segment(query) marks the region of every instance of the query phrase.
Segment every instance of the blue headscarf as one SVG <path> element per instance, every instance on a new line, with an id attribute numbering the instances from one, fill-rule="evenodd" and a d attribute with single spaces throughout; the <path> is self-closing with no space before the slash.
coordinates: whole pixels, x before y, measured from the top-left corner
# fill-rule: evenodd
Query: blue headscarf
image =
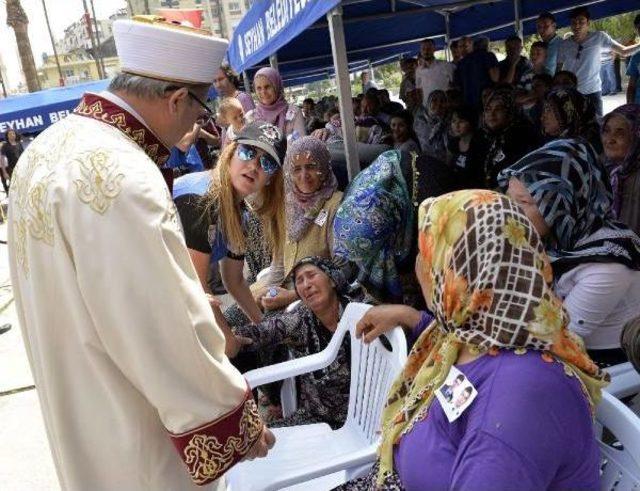
<path id="1" fill-rule="evenodd" d="M 388 301 L 398 301 L 402 299 L 402 287 L 398 271 L 398 265 L 408 258 L 413 242 L 413 217 L 414 213 L 411 195 L 401 168 L 401 152 L 393 150 L 383 153 L 368 167 L 358 174 L 349 187 L 334 219 L 334 255 L 339 256 L 355 264 L 359 270 L 357 281 L 377 299 Z"/>

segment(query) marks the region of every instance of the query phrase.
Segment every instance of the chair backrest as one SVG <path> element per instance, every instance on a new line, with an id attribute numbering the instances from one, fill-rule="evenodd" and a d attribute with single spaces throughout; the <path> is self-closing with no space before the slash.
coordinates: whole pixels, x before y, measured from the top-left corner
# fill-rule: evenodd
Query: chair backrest
<path id="1" fill-rule="evenodd" d="M 600 432 L 601 436 L 599 442 L 601 454 L 601 490 L 611 490 L 622 491 L 636 489 L 640 489 L 640 418 L 621 402 L 612 395 L 603 391 L 602 400 L 597 409 L 596 419 L 598 424 L 607 429 L 614 435 L 613 444 L 607 432 Z"/>
<path id="2" fill-rule="evenodd" d="M 633 395 L 634 395 L 640 392 L 640 375 L 629 361 L 624 363 L 612 366 L 606 369 L 609 373 L 611 377 L 611 382 L 605 389 L 605 390 L 619 399 Z"/>
<path id="3" fill-rule="evenodd" d="M 407 357 L 407 348 L 405 334 L 399 326 L 385 335 L 392 350 L 387 349 L 379 339 L 367 345 L 355 337 L 357 323 L 371 306 L 359 303 L 351 303 L 346 307 L 337 330 L 349 331 L 351 342 L 351 372 L 350 395 L 347 422 L 352 428 L 357 428 L 368 442 L 373 443 L 379 438 L 380 420 L 391 384 L 403 368 Z"/>

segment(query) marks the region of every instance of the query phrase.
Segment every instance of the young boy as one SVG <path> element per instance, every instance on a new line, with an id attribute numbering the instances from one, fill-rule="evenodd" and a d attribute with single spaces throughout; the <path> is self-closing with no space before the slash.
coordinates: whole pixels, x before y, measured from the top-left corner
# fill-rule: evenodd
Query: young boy
<path id="1" fill-rule="evenodd" d="M 224 149 L 228 142 L 232 140 L 235 136 L 243 127 L 245 123 L 244 116 L 244 111 L 240 102 L 235 97 L 228 97 L 223 99 L 220 105 L 217 122 L 226 128 L 222 133 L 221 150 Z"/>

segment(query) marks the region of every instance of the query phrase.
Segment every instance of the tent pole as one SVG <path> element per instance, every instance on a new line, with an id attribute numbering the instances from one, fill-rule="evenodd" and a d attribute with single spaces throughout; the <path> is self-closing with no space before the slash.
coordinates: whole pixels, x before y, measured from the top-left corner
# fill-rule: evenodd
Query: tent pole
<path id="1" fill-rule="evenodd" d="M 345 36 L 343 27 L 342 8 L 338 6 L 326 14 L 329 27 L 331 44 L 339 99 L 339 107 L 342 124 L 342 129 L 346 161 L 349 181 L 353 180 L 360 170 L 360 166 L 357 151 L 355 136 L 356 135 L 351 91 L 349 70 L 346 52 Z"/>
<path id="2" fill-rule="evenodd" d="M 269 63 L 271 67 L 277 70 L 278 68 L 278 62 L 277 53 L 275 53 L 269 56 Z"/>
<path id="3" fill-rule="evenodd" d="M 242 73 L 244 86 L 244 90 L 247 94 L 251 94 L 251 88 L 250 79 L 247 71 L 245 69 Z"/>
<path id="4" fill-rule="evenodd" d="M 515 24 L 514 28 L 518 36 L 523 37 L 523 22 L 521 16 L 521 0 L 514 0 L 514 4 Z"/>
<path id="5" fill-rule="evenodd" d="M 450 35 L 450 13 L 447 11 L 443 13 L 445 20 L 445 55 L 447 61 L 452 61 L 452 53 L 450 53 L 451 36 Z"/>

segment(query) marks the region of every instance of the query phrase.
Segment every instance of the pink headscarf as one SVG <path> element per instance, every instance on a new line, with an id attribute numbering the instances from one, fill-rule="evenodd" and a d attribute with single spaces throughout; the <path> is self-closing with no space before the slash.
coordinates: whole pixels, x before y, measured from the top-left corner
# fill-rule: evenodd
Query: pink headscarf
<path id="1" fill-rule="evenodd" d="M 257 121 L 262 121 L 270 123 L 276 126 L 284 132 L 285 128 L 285 120 L 288 104 L 284 98 L 284 94 L 281 76 L 276 69 L 269 67 L 265 67 L 257 71 L 254 77 L 254 85 L 257 78 L 261 76 L 266 77 L 275 89 L 277 98 L 275 102 L 270 105 L 266 105 L 260 102 L 259 97 L 254 112 L 254 119 Z"/>

